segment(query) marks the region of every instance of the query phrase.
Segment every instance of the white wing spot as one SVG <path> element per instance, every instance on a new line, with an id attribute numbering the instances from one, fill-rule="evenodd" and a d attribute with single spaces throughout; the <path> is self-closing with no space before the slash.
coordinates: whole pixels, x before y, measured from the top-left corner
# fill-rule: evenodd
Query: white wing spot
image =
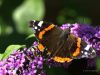
<path id="1" fill-rule="evenodd" d="M 38 23 L 38 27 L 39 25 L 41 27 L 43 23 L 43 21 L 41 21 Z"/>
<path id="2" fill-rule="evenodd" d="M 80 52 L 83 53 L 83 51 Z"/>
<path id="3" fill-rule="evenodd" d="M 95 50 L 92 50 L 93 53 L 95 53 Z"/>
<path id="4" fill-rule="evenodd" d="M 84 55 L 82 55 L 82 58 L 87 57 Z"/>
<path id="5" fill-rule="evenodd" d="M 88 51 L 90 49 L 90 45 L 87 45 L 84 49 Z"/>
<path id="6" fill-rule="evenodd" d="M 89 53 L 85 52 L 83 53 L 86 55 Z"/>
<path id="7" fill-rule="evenodd" d="M 37 29 L 37 26 L 35 26 L 34 29 Z"/>
<path id="8" fill-rule="evenodd" d="M 37 30 L 40 31 L 40 29 Z"/>

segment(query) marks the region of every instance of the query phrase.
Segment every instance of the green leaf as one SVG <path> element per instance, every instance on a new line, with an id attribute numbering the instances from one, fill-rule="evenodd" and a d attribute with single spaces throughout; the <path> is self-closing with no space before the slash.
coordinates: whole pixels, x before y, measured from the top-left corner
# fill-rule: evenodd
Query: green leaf
<path id="1" fill-rule="evenodd" d="M 0 7 L 2 4 L 3 0 L 0 0 Z"/>
<path id="2" fill-rule="evenodd" d="M 100 57 L 96 58 L 96 63 L 97 71 L 100 71 Z"/>
<path id="3" fill-rule="evenodd" d="M 9 25 L 4 22 L 0 16 L 0 36 L 4 35 L 8 35 L 12 34 L 13 30 L 13 28 Z"/>
<path id="4" fill-rule="evenodd" d="M 87 17 L 82 16 L 78 16 L 76 19 L 78 23 L 89 24 L 91 24 L 91 19 Z"/>
<path id="5" fill-rule="evenodd" d="M 17 50 L 23 47 L 25 47 L 25 45 L 11 45 L 7 47 L 3 55 L 2 54 L 2 59 L 4 59 L 8 57 L 14 50 Z"/>
<path id="6" fill-rule="evenodd" d="M 0 54 L 0 61 L 2 58 L 3 54 Z"/>
<path id="7" fill-rule="evenodd" d="M 30 35 L 27 37 L 26 36 L 26 40 L 32 38 L 36 36 L 33 34 L 32 34 Z"/>
<path id="8" fill-rule="evenodd" d="M 20 33 L 28 34 L 28 35 L 33 32 L 31 31 L 33 30 L 29 29 L 28 23 L 29 25 L 29 21 L 35 19 L 35 20 L 39 20 L 43 19 L 44 15 L 44 4 L 43 0 L 24 0 L 22 4 L 16 9 L 15 10 L 13 13 L 13 19 L 16 25 L 17 31 Z"/>

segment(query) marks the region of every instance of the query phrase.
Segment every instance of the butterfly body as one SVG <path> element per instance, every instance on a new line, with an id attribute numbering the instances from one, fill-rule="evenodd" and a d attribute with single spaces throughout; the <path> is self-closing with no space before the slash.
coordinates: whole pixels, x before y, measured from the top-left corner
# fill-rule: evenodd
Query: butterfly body
<path id="1" fill-rule="evenodd" d="M 38 48 L 40 51 L 45 52 L 47 49 L 47 55 L 49 55 L 54 61 L 63 63 L 65 62 L 69 62 L 73 60 L 74 59 L 87 58 L 91 58 L 95 57 L 95 50 L 89 46 L 86 42 L 84 42 L 81 38 L 77 37 L 70 33 L 70 28 L 69 28 L 65 30 L 63 30 L 52 23 L 50 23 L 42 21 L 34 21 L 36 20 L 30 22 L 30 27 L 32 27 L 34 31 L 34 35 L 35 34 L 37 39 L 39 43 Z"/>

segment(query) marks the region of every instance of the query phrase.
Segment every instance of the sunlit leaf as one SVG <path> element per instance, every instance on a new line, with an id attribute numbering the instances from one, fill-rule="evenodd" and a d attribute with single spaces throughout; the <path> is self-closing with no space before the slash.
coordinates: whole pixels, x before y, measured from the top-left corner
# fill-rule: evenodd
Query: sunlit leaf
<path id="1" fill-rule="evenodd" d="M 0 54 L 0 61 L 2 58 L 3 54 Z"/>
<path id="2" fill-rule="evenodd" d="M 44 14 L 44 5 L 43 0 L 24 0 L 24 2 L 14 11 L 13 16 L 14 21 L 16 25 L 16 27 L 18 31 L 18 32 L 28 34 L 31 32 L 32 32 L 31 29 L 30 30 L 28 25 L 29 21 L 34 19 L 37 20 L 41 20 L 43 18 Z"/>
<path id="3" fill-rule="evenodd" d="M 7 47 L 2 57 L 2 59 L 4 59 L 8 57 L 14 50 L 17 50 L 23 47 L 25 47 L 25 45 L 11 45 Z"/>
<path id="4" fill-rule="evenodd" d="M 26 36 L 26 40 L 32 38 L 36 36 L 33 34 L 32 34 L 30 35 L 27 37 Z"/>

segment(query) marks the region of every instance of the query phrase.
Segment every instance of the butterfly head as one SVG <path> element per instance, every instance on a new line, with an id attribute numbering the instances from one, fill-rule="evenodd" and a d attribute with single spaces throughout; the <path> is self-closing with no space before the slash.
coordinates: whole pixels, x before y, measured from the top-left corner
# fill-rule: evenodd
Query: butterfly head
<path id="1" fill-rule="evenodd" d="M 43 24 L 43 21 L 37 21 L 34 20 L 30 21 L 30 28 L 31 26 L 35 34 L 36 33 L 40 32 L 41 29 Z"/>

